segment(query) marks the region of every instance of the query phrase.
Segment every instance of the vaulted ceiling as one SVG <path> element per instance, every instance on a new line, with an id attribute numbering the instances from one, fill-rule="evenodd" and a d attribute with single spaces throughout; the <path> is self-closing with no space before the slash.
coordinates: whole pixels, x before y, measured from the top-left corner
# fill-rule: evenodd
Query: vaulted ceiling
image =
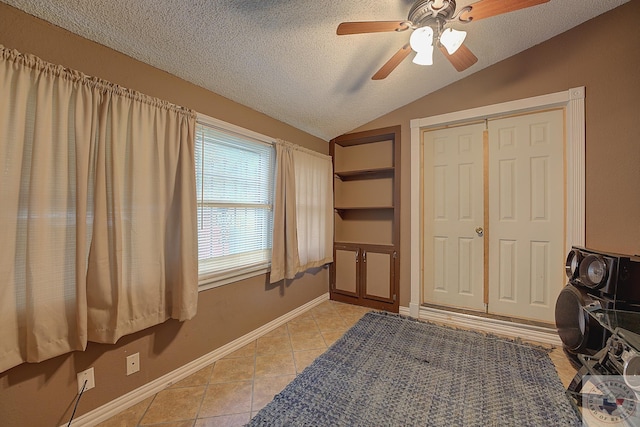
<path id="1" fill-rule="evenodd" d="M 408 57 L 384 80 L 375 81 L 370 78 L 409 38 L 409 31 L 336 36 L 337 25 L 343 21 L 406 20 L 413 0 L 196 0 L 120 0 L 98 1 L 74 0 L 0 0 L 79 35 L 119 51 L 326 140 L 342 134 L 499 61 L 544 41 L 630 0 L 552 0 L 548 3 L 454 27 L 468 32 L 465 44 L 480 60 L 461 74 L 436 49 L 433 66 L 416 66 Z M 457 0 L 457 10 L 477 0 Z"/>

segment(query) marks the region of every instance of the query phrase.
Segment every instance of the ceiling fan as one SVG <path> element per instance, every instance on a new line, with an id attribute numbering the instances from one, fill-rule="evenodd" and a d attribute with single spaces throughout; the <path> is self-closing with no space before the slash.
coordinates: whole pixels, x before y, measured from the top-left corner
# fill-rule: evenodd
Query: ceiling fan
<path id="1" fill-rule="evenodd" d="M 551 0 L 480 0 L 456 11 L 456 0 L 416 0 L 409 12 L 407 20 L 401 21 L 380 21 L 342 22 L 337 29 L 337 35 L 345 35 L 382 32 L 413 30 L 409 41 L 386 62 L 373 76 L 372 80 L 380 80 L 385 78 L 407 57 L 412 50 L 416 52 L 413 62 L 422 65 L 431 65 L 434 46 L 434 42 L 458 72 L 464 71 L 479 60 L 463 43 L 466 36 L 466 32 L 453 29 L 450 24 L 454 22 L 466 23 L 549 2 Z"/>

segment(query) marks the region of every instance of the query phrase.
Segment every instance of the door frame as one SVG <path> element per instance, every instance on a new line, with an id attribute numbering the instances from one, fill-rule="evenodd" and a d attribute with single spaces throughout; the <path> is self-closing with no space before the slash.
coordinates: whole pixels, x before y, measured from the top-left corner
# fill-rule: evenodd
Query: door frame
<path id="1" fill-rule="evenodd" d="M 566 109 L 565 191 L 566 198 L 565 227 L 565 248 L 567 253 L 572 245 L 584 246 L 585 238 L 585 87 L 581 86 L 560 92 L 496 104 L 429 117 L 411 120 L 411 175 L 410 198 L 411 202 L 410 223 L 411 246 L 410 257 L 411 275 L 411 296 L 408 315 L 418 319 L 422 300 L 421 200 L 421 150 L 422 140 L 421 133 L 424 128 L 457 124 L 470 121 L 486 119 L 509 114 L 529 112 L 547 108 L 562 107 Z"/>

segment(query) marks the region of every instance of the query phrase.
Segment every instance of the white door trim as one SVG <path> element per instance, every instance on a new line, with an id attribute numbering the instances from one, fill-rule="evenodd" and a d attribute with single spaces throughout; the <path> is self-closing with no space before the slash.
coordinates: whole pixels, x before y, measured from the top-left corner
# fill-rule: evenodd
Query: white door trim
<path id="1" fill-rule="evenodd" d="M 585 87 L 576 87 L 566 91 L 512 101 L 429 117 L 411 120 L 411 180 L 410 195 L 411 207 L 410 214 L 411 256 L 410 263 L 411 297 L 409 309 L 412 317 L 419 318 L 421 301 L 421 250 L 420 209 L 421 201 L 420 188 L 420 148 L 422 128 L 456 124 L 463 122 L 494 117 L 512 113 L 519 113 L 555 107 L 566 107 L 566 189 L 566 213 L 565 240 L 566 252 L 574 245 L 585 245 Z"/>

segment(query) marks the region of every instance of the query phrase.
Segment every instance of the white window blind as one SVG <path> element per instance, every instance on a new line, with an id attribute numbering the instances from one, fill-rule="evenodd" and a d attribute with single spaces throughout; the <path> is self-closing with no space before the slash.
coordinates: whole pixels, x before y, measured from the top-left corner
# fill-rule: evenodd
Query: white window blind
<path id="1" fill-rule="evenodd" d="M 196 127 L 196 179 L 198 195 L 198 214 L 199 284 L 209 287 L 223 284 L 266 271 L 271 261 L 273 218 L 273 200 L 275 151 L 272 145 L 234 131 L 227 130 L 199 121 Z"/>

